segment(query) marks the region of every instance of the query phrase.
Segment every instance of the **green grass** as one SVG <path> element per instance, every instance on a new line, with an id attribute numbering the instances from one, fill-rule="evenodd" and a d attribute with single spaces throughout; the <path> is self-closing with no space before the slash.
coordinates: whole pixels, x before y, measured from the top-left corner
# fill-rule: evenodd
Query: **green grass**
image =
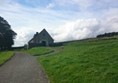
<path id="1" fill-rule="evenodd" d="M 32 55 L 37 56 L 38 56 L 42 55 L 47 54 L 53 51 L 51 48 L 47 47 L 48 48 L 44 47 L 34 47 L 36 48 L 32 48 L 26 51 L 24 51 Z"/>
<path id="2" fill-rule="evenodd" d="M 92 40 L 86 41 L 88 40 L 82 41 L 78 41 L 66 44 L 65 43 L 64 49 L 56 54 L 49 56 L 40 56 L 39 61 L 43 66 L 45 70 L 48 75 L 51 82 L 52 83 L 118 83 L 118 39 L 109 39 L 105 40 Z"/>
<path id="3" fill-rule="evenodd" d="M 13 52 L 9 51 L 5 52 L 0 52 L 0 65 L 2 65 L 4 63 L 13 56 Z"/>

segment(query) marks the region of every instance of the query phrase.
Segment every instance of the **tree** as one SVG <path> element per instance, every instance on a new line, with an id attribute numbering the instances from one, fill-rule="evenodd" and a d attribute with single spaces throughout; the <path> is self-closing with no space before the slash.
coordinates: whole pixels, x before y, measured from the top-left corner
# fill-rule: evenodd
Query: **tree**
<path id="1" fill-rule="evenodd" d="M 14 43 L 14 39 L 17 34 L 12 30 L 10 25 L 9 24 L 4 18 L 0 17 L 0 50 L 2 50 L 11 49 L 11 48 Z"/>
<path id="2" fill-rule="evenodd" d="M 97 38 L 109 37 L 118 36 L 118 32 L 108 32 L 110 33 L 106 33 L 98 35 Z"/>

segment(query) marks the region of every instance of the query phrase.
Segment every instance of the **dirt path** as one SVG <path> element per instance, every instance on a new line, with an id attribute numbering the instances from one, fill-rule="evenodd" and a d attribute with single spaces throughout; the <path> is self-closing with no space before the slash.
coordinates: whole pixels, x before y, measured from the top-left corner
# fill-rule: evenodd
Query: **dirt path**
<path id="1" fill-rule="evenodd" d="M 3 66 L 0 67 L 0 83 L 49 83 L 49 81 L 48 81 L 46 76 L 41 67 L 37 62 L 36 58 L 32 56 L 26 54 L 20 53 L 16 53 L 14 57 L 3 65 Z"/>

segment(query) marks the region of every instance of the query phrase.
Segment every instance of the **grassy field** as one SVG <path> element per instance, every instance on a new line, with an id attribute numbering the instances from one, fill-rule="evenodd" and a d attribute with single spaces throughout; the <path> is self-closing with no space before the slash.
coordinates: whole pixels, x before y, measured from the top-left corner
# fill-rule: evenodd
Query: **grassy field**
<path id="1" fill-rule="evenodd" d="M 39 47 L 34 47 L 36 48 L 32 48 L 26 51 L 24 51 L 34 56 L 38 56 L 42 55 L 47 54 L 53 51 L 51 48 Z"/>
<path id="2" fill-rule="evenodd" d="M 89 40 L 78 41 L 67 43 L 61 48 L 60 46 L 59 49 L 55 48 L 58 50 L 59 50 L 58 52 L 48 56 L 40 56 L 38 60 L 43 66 L 51 82 L 52 83 L 118 83 L 118 39 L 109 39 L 103 40 L 105 39 L 100 40 L 96 39 L 87 39 Z M 29 50 L 29 53 L 35 55 L 39 54 L 40 55 L 51 50 L 51 48 L 49 50 L 49 48 L 42 47 L 40 48 L 34 48 Z M 54 48 L 52 48 L 52 49 L 56 49 Z"/>
<path id="3" fill-rule="evenodd" d="M 5 52 L 0 52 L 0 65 L 1 65 L 7 61 L 7 60 L 13 56 L 13 52 L 9 51 Z"/>

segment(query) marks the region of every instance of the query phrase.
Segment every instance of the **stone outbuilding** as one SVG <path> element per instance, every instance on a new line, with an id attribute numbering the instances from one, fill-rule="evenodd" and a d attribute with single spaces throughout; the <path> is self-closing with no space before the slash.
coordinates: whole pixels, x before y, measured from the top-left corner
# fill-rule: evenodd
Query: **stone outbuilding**
<path id="1" fill-rule="evenodd" d="M 53 45 L 54 41 L 54 40 L 50 35 L 44 28 L 40 33 L 36 32 L 36 35 L 35 33 L 33 37 L 28 43 L 28 45 L 31 49 L 31 47 L 42 46 L 48 46 Z"/>

